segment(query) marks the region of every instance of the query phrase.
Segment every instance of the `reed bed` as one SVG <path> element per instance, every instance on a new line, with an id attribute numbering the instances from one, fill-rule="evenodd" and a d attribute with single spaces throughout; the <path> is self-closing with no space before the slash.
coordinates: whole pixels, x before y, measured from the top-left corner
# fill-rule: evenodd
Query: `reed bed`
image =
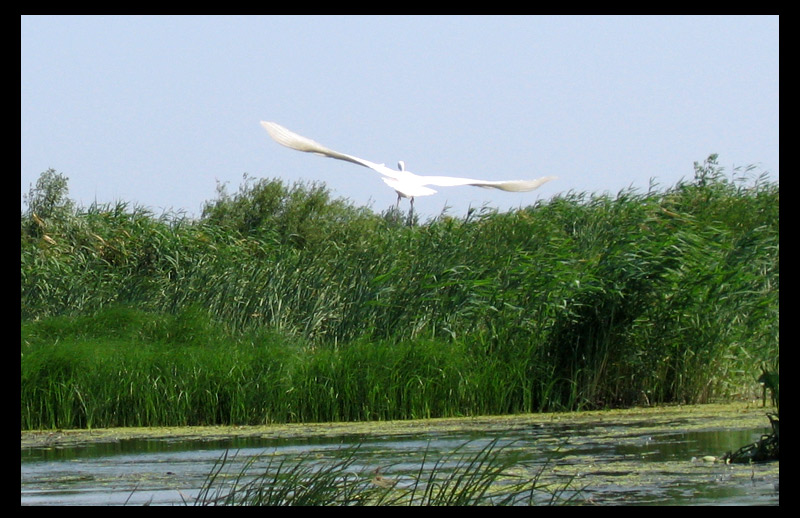
<path id="1" fill-rule="evenodd" d="M 459 219 L 445 214 L 411 227 L 394 210 L 378 215 L 331 197 L 323 185 L 247 179 L 234 195 L 222 188 L 197 220 L 173 213 L 158 214 L 124 203 L 76 208 L 66 195 L 66 182 L 56 171 L 47 171 L 28 197 L 29 210 L 21 216 L 22 428 L 284 422 L 383 419 L 525 412 L 678 402 L 700 402 L 752 391 L 759 363 L 778 359 L 779 188 L 749 168 L 726 174 L 713 157 L 695 165 L 694 178 L 663 190 L 654 185 L 645 193 L 628 190 L 613 195 L 569 192 L 507 214 L 480 208 Z"/>

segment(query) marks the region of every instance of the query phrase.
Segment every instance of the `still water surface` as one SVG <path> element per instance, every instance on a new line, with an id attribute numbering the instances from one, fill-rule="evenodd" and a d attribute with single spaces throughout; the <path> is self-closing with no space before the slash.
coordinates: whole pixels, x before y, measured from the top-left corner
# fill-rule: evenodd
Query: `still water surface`
<path id="1" fill-rule="evenodd" d="M 381 432 L 381 427 L 357 433 L 270 436 L 269 432 L 253 436 L 185 440 L 173 437 L 138 438 L 67 446 L 40 445 L 21 449 L 21 504 L 26 505 L 153 505 L 192 504 L 215 464 L 227 452 L 226 472 L 234 474 L 252 457 L 293 460 L 306 455 L 322 461 L 339 457 L 348 448 L 358 444 L 357 461 L 351 468 L 356 476 L 370 477 L 376 468 L 384 475 L 402 479 L 417 473 L 425 454 L 427 467 L 460 447 L 463 454 L 481 451 L 491 440 L 500 438 L 500 455 L 514 455 L 520 469 L 531 476 L 543 469 L 542 480 L 557 488 L 567 487 L 561 497 L 574 497 L 571 503 L 612 504 L 778 505 L 778 462 L 749 466 L 723 464 L 702 459 L 707 456 L 719 456 L 752 442 L 769 431 L 768 426 L 753 426 L 753 420 L 743 420 L 738 428 L 727 421 L 723 427 L 716 415 L 703 418 L 682 419 L 675 416 L 660 420 L 652 415 L 636 419 L 598 414 L 595 419 L 542 421 L 506 418 L 499 422 L 472 423 L 468 426 L 422 427 L 417 431 Z"/>

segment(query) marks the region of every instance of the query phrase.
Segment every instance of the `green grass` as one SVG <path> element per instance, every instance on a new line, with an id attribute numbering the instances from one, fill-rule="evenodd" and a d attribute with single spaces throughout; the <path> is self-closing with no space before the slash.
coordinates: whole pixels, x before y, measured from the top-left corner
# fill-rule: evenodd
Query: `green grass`
<path id="1" fill-rule="evenodd" d="M 247 180 L 234 196 L 221 190 L 197 221 L 172 212 L 159 215 L 125 203 L 75 208 L 57 174 L 50 170 L 29 196 L 30 209 L 21 216 L 22 428 L 286 422 L 406 418 L 526 412 L 677 402 L 695 403 L 752 391 L 761 362 L 777 363 L 779 351 L 779 187 L 746 170 L 725 174 L 713 157 L 695 166 L 694 179 L 663 190 L 623 191 L 615 195 L 568 192 L 526 208 L 503 213 L 479 209 L 460 219 L 446 215 L 409 227 L 391 211 L 379 216 L 331 198 L 323 186 Z M 62 198 L 47 193 L 48 178 Z"/>
<path id="2" fill-rule="evenodd" d="M 421 418 L 477 412 L 486 403 L 477 397 L 480 368 L 469 350 L 454 343 L 420 340 L 398 342 L 362 340 L 339 348 L 310 346 L 268 330 L 232 334 L 194 309 L 173 317 L 147 314 L 135 309 L 115 308 L 88 317 L 59 317 L 23 325 L 22 370 L 22 422 L 23 429 L 127 426 L 244 424 Z"/>
<path id="3" fill-rule="evenodd" d="M 213 468 L 196 499 L 185 503 L 194 505 L 309 506 L 335 505 L 340 506 L 447 506 L 565 504 L 580 492 L 570 488 L 571 479 L 556 489 L 539 480 L 547 465 L 529 471 L 517 465 L 515 457 L 506 453 L 507 445 L 501 445 L 496 438 L 476 453 L 464 452 L 467 442 L 452 452 L 432 461 L 427 450 L 419 468 L 401 479 L 392 473 L 376 484 L 377 477 L 383 477 L 367 468 L 358 469 L 358 445 L 338 451 L 335 459 L 320 459 L 312 455 L 303 455 L 294 460 L 268 458 L 266 466 L 256 467 L 260 457 L 250 457 L 238 473 L 229 473 L 230 458 L 227 450 Z"/>

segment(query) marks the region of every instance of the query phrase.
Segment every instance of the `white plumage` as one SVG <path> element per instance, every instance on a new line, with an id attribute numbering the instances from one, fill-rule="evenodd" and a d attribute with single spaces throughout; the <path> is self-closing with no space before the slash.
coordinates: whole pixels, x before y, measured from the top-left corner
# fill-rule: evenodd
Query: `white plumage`
<path id="1" fill-rule="evenodd" d="M 262 121 L 261 124 L 273 139 L 280 144 L 295 150 L 312 153 L 357 164 L 371 169 L 381 174 L 383 181 L 398 193 L 398 205 L 402 197 L 410 198 L 412 207 L 414 197 L 434 194 L 438 191 L 426 186 L 464 186 L 468 185 L 486 188 L 494 188 L 512 192 L 525 192 L 534 190 L 547 182 L 558 178 L 554 176 L 547 176 L 532 180 L 495 181 L 445 176 L 432 176 L 418 175 L 405 170 L 405 165 L 403 161 L 398 162 L 399 171 L 392 169 L 381 163 L 376 163 L 332 150 L 310 139 L 292 132 L 276 123 Z"/>

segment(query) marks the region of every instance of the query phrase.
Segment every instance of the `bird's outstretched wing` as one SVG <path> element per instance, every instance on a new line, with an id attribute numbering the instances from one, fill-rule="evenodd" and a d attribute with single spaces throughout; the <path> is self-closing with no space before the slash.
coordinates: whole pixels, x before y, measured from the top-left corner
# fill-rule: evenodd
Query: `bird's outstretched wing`
<path id="1" fill-rule="evenodd" d="M 416 175 L 423 181 L 425 185 L 450 186 L 463 186 L 467 185 L 488 188 L 494 188 L 511 192 L 525 192 L 534 190 L 549 181 L 556 179 L 556 176 L 549 176 L 543 177 L 533 180 L 519 180 L 497 181 L 441 176 L 434 176 Z"/>
<path id="2" fill-rule="evenodd" d="M 312 153 L 357 164 L 379 171 L 381 167 L 385 168 L 385 164 L 378 164 L 362 159 L 335 151 L 320 144 L 308 138 L 295 133 L 273 122 L 269 122 L 261 121 L 261 124 L 273 139 L 280 144 L 295 150 Z"/>

